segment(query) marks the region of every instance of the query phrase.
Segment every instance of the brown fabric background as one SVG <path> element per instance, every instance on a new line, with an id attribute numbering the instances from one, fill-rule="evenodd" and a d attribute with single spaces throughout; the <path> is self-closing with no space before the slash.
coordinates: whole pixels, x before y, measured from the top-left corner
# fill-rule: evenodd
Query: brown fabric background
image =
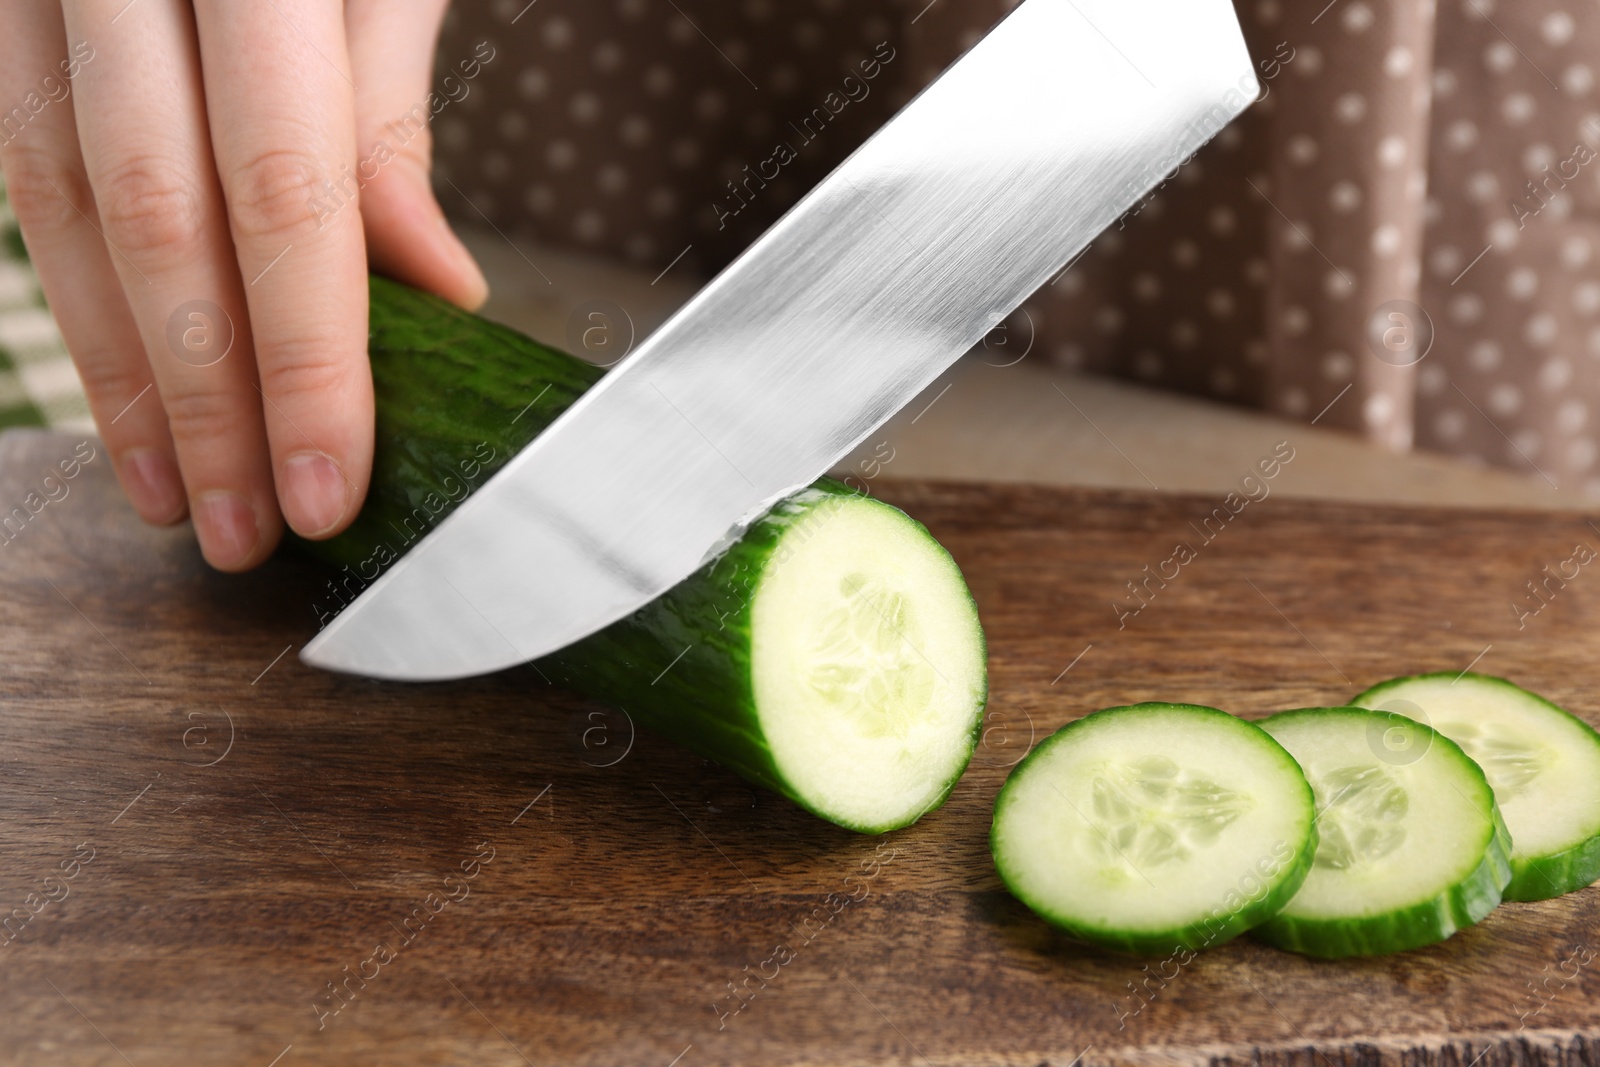
<path id="1" fill-rule="evenodd" d="M 1593 408 L 1600 403 L 1600 186 L 1600 120 L 1593 65 L 1600 61 L 1600 12 L 1570 0 L 1336 0 L 1235 2 L 1267 93 L 1120 228 L 1111 230 L 1007 324 L 1007 343 L 1067 367 L 1103 372 L 1359 432 L 1395 450 L 1424 446 L 1519 469 L 1600 495 Z M 662 269 L 687 248 L 682 263 L 705 273 L 722 265 L 1015 4 L 989 0 L 540 0 L 458 4 L 447 21 L 439 61 L 449 66 L 486 38 L 499 50 L 464 98 L 441 113 L 436 128 L 440 197 L 453 216 Z M 1417 336 L 1434 335 L 1426 357 L 1375 355 L 1370 322 L 1396 300 L 1422 306 Z M 796 129 L 872 52 L 893 57 L 809 144 Z M 733 216 L 730 188 L 769 158 L 779 140 L 798 148 L 798 157 Z"/>

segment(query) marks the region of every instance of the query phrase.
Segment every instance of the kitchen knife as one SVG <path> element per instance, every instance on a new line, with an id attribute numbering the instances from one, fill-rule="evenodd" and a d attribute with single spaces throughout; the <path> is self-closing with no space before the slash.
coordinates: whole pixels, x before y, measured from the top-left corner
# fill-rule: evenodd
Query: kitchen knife
<path id="1" fill-rule="evenodd" d="M 694 572 L 778 500 L 821 475 L 926 386 L 1253 100 L 1258 86 L 1230 0 L 1025 0 L 597 384 L 335 618 L 300 654 L 313 666 L 389 679 L 445 679 L 493 671 L 550 653 L 632 612 Z"/>

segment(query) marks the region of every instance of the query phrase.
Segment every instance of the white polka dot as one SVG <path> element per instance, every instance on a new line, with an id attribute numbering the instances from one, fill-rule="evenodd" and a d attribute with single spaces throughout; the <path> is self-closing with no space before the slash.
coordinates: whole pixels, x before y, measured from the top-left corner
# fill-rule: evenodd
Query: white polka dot
<path id="1" fill-rule="evenodd" d="M 634 233 L 628 238 L 625 244 L 625 252 L 630 259 L 636 262 L 644 262 L 651 258 L 656 246 L 654 241 L 647 233 Z"/>
<path id="2" fill-rule="evenodd" d="M 1400 229 L 1392 224 L 1384 224 L 1375 229 L 1372 235 L 1371 242 L 1372 251 L 1381 256 L 1391 256 L 1399 251 L 1402 241 L 1402 235 Z"/>
<path id="3" fill-rule="evenodd" d="M 1539 373 L 1539 385 L 1547 391 L 1556 392 L 1566 388 L 1571 382 L 1573 377 L 1573 365 L 1565 358 L 1557 356 L 1549 359 L 1541 367 Z"/>
<path id="4" fill-rule="evenodd" d="M 1556 422 L 1559 429 L 1565 434 L 1574 434 L 1583 428 L 1587 420 L 1587 407 L 1583 400 L 1576 398 L 1569 398 L 1560 404 L 1556 412 Z"/>
<path id="5" fill-rule="evenodd" d="M 1163 362 L 1159 354 L 1149 350 L 1142 350 L 1136 355 L 1134 363 L 1135 373 L 1140 377 L 1147 380 L 1153 380 L 1160 377 L 1163 369 Z"/>
<path id="6" fill-rule="evenodd" d="M 621 166 L 614 164 L 609 164 L 601 169 L 597 178 L 597 185 L 603 192 L 614 195 L 621 192 L 627 188 L 629 183 L 627 171 Z"/>
<path id="7" fill-rule="evenodd" d="M 533 185 L 528 188 L 524 195 L 523 202 L 528 209 L 538 215 L 544 215 L 553 211 L 556 205 L 556 197 L 554 192 L 550 187 L 543 185 Z"/>
<path id="8" fill-rule="evenodd" d="M 1284 244 L 1289 250 L 1297 252 L 1303 251 L 1313 243 L 1314 239 L 1310 222 L 1302 219 L 1291 223 L 1285 223 L 1280 230 Z"/>
<path id="9" fill-rule="evenodd" d="M 1500 186 L 1498 180 L 1492 172 L 1485 170 L 1480 170 L 1472 173 L 1466 178 L 1466 191 L 1469 198 L 1478 203 L 1485 203 L 1499 199 Z"/>
<path id="10" fill-rule="evenodd" d="M 1592 315 L 1600 310 L 1600 283 L 1589 281 L 1580 284 L 1574 288 L 1572 300 L 1575 309 L 1584 315 Z"/>
<path id="11" fill-rule="evenodd" d="M 1482 316 L 1483 308 L 1482 300 L 1475 294 L 1469 293 L 1464 293 L 1453 298 L 1449 306 L 1449 314 L 1451 319 L 1457 323 L 1468 324 L 1475 322 Z"/>
<path id="12" fill-rule="evenodd" d="M 1514 414 L 1520 409 L 1522 401 L 1521 392 L 1516 385 L 1503 381 L 1491 387 L 1486 398 L 1486 405 L 1492 413 L 1502 416 L 1509 416 Z"/>
<path id="13" fill-rule="evenodd" d="M 1447 442 L 1452 442 L 1460 439 L 1464 433 L 1466 421 L 1464 412 L 1457 410 L 1451 409 L 1440 412 L 1434 419 L 1433 426 L 1436 437 Z"/>
<path id="14" fill-rule="evenodd" d="M 592 55 L 592 61 L 597 69 L 606 73 L 614 72 L 621 67 L 624 58 L 622 50 L 615 41 L 604 41 L 596 47 Z"/>
<path id="15" fill-rule="evenodd" d="M 1435 70 L 1432 80 L 1432 86 L 1435 96 L 1441 98 L 1449 98 L 1456 90 L 1459 81 L 1453 70 L 1445 67 L 1440 67 Z"/>
<path id="16" fill-rule="evenodd" d="M 1522 166 L 1528 171 L 1535 174 L 1556 163 L 1557 159 L 1555 151 L 1548 144 L 1541 142 L 1527 145 L 1522 154 Z"/>
<path id="17" fill-rule="evenodd" d="M 1361 188 L 1354 181 L 1343 180 L 1336 183 L 1329 191 L 1329 202 L 1334 210 L 1343 213 L 1349 213 L 1359 208 L 1363 199 Z"/>
<path id="18" fill-rule="evenodd" d="M 1474 20 L 1482 20 L 1493 14 L 1496 8 L 1495 0 L 1461 0 L 1461 7 L 1463 14 Z"/>
<path id="19" fill-rule="evenodd" d="M 1594 78 L 1591 68 L 1583 64 L 1572 64 L 1562 72 L 1561 81 L 1563 89 L 1571 95 L 1584 95 L 1591 91 L 1594 83 Z"/>
<path id="20" fill-rule="evenodd" d="M 1321 363 L 1321 368 L 1323 376 L 1330 381 L 1339 384 L 1349 381 L 1354 369 L 1354 360 L 1348 353 L 1341 351 L 1331 351 L 1324 356 Z"/>
<path id="21" fill-rule="evenodd" d="M 503 181 L 509 176 L 511 169 L 511 163 L 505 154 L 497 151 L 487 153 L 483 158 L 481 164 L 484 176 L 495 183 Z"/>
<path id="22" fill-rule="evenodd" d="M 1508 295 L 1515 299 L 1527 300 L 1537 291 L 1539 282 L 1536 272 L 1524 265 L 1513 270 L 1506 276 L 1506 288 Z"/>
<path id="23" fill-rule="evenodd" d="M 1335 269 L 1330 269 L 1324 274 L 1323 285 L 1324 292 L 1330 299 L 1341 300 L 1350 295 L 1353 289 L 1353 280 L 1347 274 Z"/>
<path id="24" fill-rule="evenodd" d="M 1142 273 L 1134 278 L 1132 287 L 1136 296 L 1147 302 L 1157 300 L 1161 294 L 1162 289 L 1160 281 L 1156 275 L 1149 273 Z"/>
<path id="25" fill-rule="evenodd" d="M 1299 336 L 1306 332 L 1310 324 L 1310 315 L 1303 307 L 1292 305 L 1285 308 L 1280 315 L 1280 324 L 1285 334 L 1289 336 Z"/>
<path id="26" fill-rule="evenodd" d="M 677 209 L 678 199 L 676 193 L 668 187 L 657 187 L 651 190 L 647 200 L 647 207 L 652 215 L 658 217 L 668 217 L 675 213 Z"/>
<path id="27" fill-rule="evenodd" d="M 641 147 L 649 141 L 651 131 L 649 122 L 641 115 L 629 115 L 622 123 L 619 129 L 619 137 L 625 145 L 635 148 Z"/>
<path id="28" fill-rule="evenodd" d="M 583 92 L 574 96 L 569 105 L 569 114 L 575 122 L 582 124 L 593 122 L 601 114 L 601 104 L 599 98 L 595 93 Z"/>
<path id="29" fill-rule="evenodd" d="M 1380 392 L 1369 396 L 1364 403 L 1362 409 L 1364 422 L 1370 427 L 1379 427 L 1388 424 L 1395 414 L 1396 406 L 1394 398 L 1387 393 Z"/>
<path id="30" fill-rule="evenodd" d="M 1492 340 L 1481 340 L 1473 345 L 1469 351 L 1468 358 L 1473 367 L 1478 370 L 1487 372 L 1495 369 L 1501 364 L 1503 353 L 1499 344 Z"/>
<path id="31" fill-rule="evenodd" d="M 1542 439 L 1538 432 L 1530 428 L 1523 428 L 1511 434 L 1510 449 L 1506 459 L 1512 462 L 1527 462 L 1537 457 L 1542 449 Z"/>
<path id="32" fill-rule="evenodd" d="M 1448 384 L 1448 377 L 1443 367 L 1437 363 L 1430 361 L 1423 364 L 1418 372 L 1417 383 L 1419 392 L 1428 396 L 1436 396 L 1443 392 Z"/>
<path id="33" fill-rule="evenodd" d="M 697 142 L 689 138 L 679 138 L 672 147 L 672 161 L 676 166 L 687 169 L 694 166 L 700 159 L 700 148 Z"/>
<path id="34" fill-rule="evenodd" d="M 1564 267 L 1573 270 L 1580 269 L 1588 263 L 1591 257 L 1592 247 L 1586 238 L 1579 236 L 1572 236 L 1563 241 L 1560 252 L 1560 258 Z"/>
<path id="35" fill-rule="evenodd" d="M 1259 22 L 1270 25 L 1278 21 L 1281 13 L 1277 0 L 1260 0 L 1256 8 L 1256 17 Z"/>
<path id="36" fill-rule="evenodd" d="M 1169 334 L 1172 344 L 1180 350 L 1188 350 L 1193 348 L 1199 339 L 1199 332 L 1197 327 L 1192 321 L 1181 319 L 1172 324 Z"/>
<path id="37" fill-rule="evenodd" d="M 1552 344 L 1559 334 L 1559 325 L 1556 317 L 1546 311 L 1531 316 L 1525 324 L 1523 334 L 1526 341 L 1531 345 L 1542 347 Z"/>
<path id="38" fill-rule="evenodd" d="M 1315 161 L 1319 153 L 1318 146 L 1315 140 L 1307 135 L 1301 134 L 1293 137 L 1287 142 L 1286 151 L 1291 162 L 1302 166 L 1307 165 Z"/>
<path id="39" fill-rule="evenodd" d="M 1464 263 L 1462 255 L 1456 247 L 1448 245 L 1436 247 L 1429 255 L 1429 267 L 1437 277 L 1453 279 L 1458 275 Z"/>
<path id="40" fill-rule="evenodd" d="M 1296 45 L 1297 49 L 1291 69 L 1299 76 L 1305 78 L 1313 78 L 1320 74 L 1323 68 L 1324 60 L 1322 52 L 1315 45 Z"/>
<path id="41" fill-rule="evenodd" d="M 1478 130 L 1474 123 L 1466 119 L 1461 119 L 1453 122 L 1447 127 L 1445 134 L 1445 140 L 1448 147 L 1459 152 L 1471 149 L 1478 142 Z"/>
<path id="42" fill-rule="evenodd" d="M 1516 247 L 1520 240 L 1520 231 L 1516 222 L 1508 218 L 1502 218 L 1491 223 L 1486 229 L 1486 239 L 1494 246 L 1497 251 L 1508 251 Z"/>
<path id="43" fill-rule="evenodd" d="M 1502 40 L 1496 40 L 1485 49 L 1484 56 L 1484 64 L 1492 73 L 1503 74 L 1510 70 L 1517 62 L 1517 53 L 1509 42 Z"/>
<path id="44" fill-rule="evenodd" d="M 644 77 L 644 85 L 648 94 L 655 96 L 663 96 L 672 91 L 676 79 L 671 69 L 664 65 L 658 64 L 650 67 L 646 70 Z"/>
<path id="45" fill-rule="evenodd" d="M 1574 34 L 1574 20 L 1566 11 L 1556 11 L 1548 14 L 1541 20 L 1540 29 L 1545 41 L 1552 46 L 1560 46 L 1569 42 Z"/>
<path id="46" fill-rule="evenodd" d="M 559 16 L 554 16 L 545 21 L 541 35 L 544 44 L 549 48 L 559 50 L 570 45 L 575 35 L 572 25 L 566 18 Z"/>
<path id="47" fill-rule="evenodd" d="M 573 223 L 573 232 L 578 239 L 586 243 L 592 243 L 598 241 L 604 235 L 605 229 L 604 219 L 598 211 L 588 210 L 578 214 Z"/>
<path id="48" fill-rule="evenodd" d="M 1286 413 L 1292 416 L 1297 416 L 1305 413 L 1308 405 L 1308 399 L 1304 390 L 1297 387 L 1288 387 L 1279 394 L 1279 406 Z"/>
<path id="49" fill-rule="evenodd" d="M 558 139 L 549 143 L 545 152 L 545 161 L 551 169 L 560 171 L 569 169 L 575 164 L 578 154 L 576 147 L 571 141 L 564 139 Z"/>
<path id="50" fill-rule="evenodd" d="M 1124 323 L 1124 316 L 1120 308 L 1113 305 L 1107 305 L 1101 307 L 1095 314 L 1094 321 L 1097 328 L 1102 332 L 1108 334 L 1115 334 L 1122 330 Z"/>
<path id="51" fill-rule="evenodd" d="M 1367 111 L 1367 104 L 1365 99 L 1361 94 L 1354 92 L 1348 92 L 1338 97 L 1334 104 L 1334 114 L 1341 121 L 1347 124 L 1359 123 L 1365 116 Z"/>
<path id="52" fill-rule="evenodd" d="M 1270 275 L 1268 267 L 1265 261 L 1259 258 L 1252 258 L 1244 264 L 1244 276 L 1249 283 L 1258 286 L 1264 286 L 1269 279 Z"/>
<path id="53" fill-rule="evenodd" d="M 542 99 L 547 95 L 549 88 L 549 76 L 544 70 L 538 67 L 530 66 L 522 70 L 518 75 L 517 84 L 519 94 L 528 99 Z"/>
<path id="54" fill-rule="evenodd" d="M 1385 72 L 1389 77 L 1400 78 L 1410 73 L 1414 65 L 1414 55 L 1406 46 L 1396 45 L 1385 54 L 1384 65 Z"/>
<path id="55" fill-rule="evenodd" d="M 1361 0 L 1354 0 L 1354 2 L 1347 3 L 1340 18 L 1341 24 L 1347 32 L 1360 33 L 1371 27 L 1375 21 L 1375 17 L 1371 8 Z"/>
<path id="56" fill-rule="evenodd" d="M 1213 316 L 1220 319 L 1229 317 L 1233 314 L 1235 306 L 1232 294 L 1225 290 L 1215 289 L 1208 294 L 1207 301 L 1207 308 Z"/>
<path id="57" fill-rule="evenodd" d="M 1212 231 L 1223 236 L 1231 234 L 1235 230 L 1236 217 L 1232 209 L 1225 206 L 1218 206 L 1211 211 L 1208 218 L 1209 225 Z"/>
<path id="58" fill-rule="evenodd" d="M 1171 253 L 1173 261 L 1181 267 L 1188 268 L 1195 266 L 1199 259 L 1199 248 L 1193 241 L 1182 240 L 1175 243 L 1172 247 Z"/>
<path id="59" fill-rule="evenodd" d="M 1505 121 L 1513 125 L 1522 125 L 1532 118 L 1536 110 L 1536 105 L 1534 99 L 1530 94 L 1522 92 L 1516 92 L 1506 95 L 1501 104 L 1501 113 Z"/>
<path id="60" fill-rule="evenodd" d="M 497 128 L 502 138 L 512 142 L 520 141 L 525 135 L 527 131 L 527 123 L 525 118 L 521 113 L 512 111 L 502 114 L 497 121 Z"/>
<path id="61" fill-rule="evenodd" d="M 1239 126 L 1235 125 L 1229 125 L 1217 136 L 1216 140 L 1220 147 L 1227 150 L 1233 150 L 1243 143 L 1243 135 Z"/>
<path id="62" fill-rule="evenodd" d="M 1268 347 L 1265 342 L 1259 339 L 1252 339 L 1244 344 L 1244 351 L 1246 362 L 1252 366 L 1260 367 L 1265 365 L 1268 355 Z"/>

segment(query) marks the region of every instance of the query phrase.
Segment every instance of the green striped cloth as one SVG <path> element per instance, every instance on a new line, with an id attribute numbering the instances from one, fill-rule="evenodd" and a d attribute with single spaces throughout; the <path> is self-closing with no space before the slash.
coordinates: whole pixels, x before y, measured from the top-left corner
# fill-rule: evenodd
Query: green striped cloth
<path id="1" fill-rule="evenodd" d="M 53 426 L 92 432 L 93 424 L 82 387 L 55 322 L 47 308 L 4 192 L 4 184 L 0 181 L 0 429 L 16 426 Z"/>

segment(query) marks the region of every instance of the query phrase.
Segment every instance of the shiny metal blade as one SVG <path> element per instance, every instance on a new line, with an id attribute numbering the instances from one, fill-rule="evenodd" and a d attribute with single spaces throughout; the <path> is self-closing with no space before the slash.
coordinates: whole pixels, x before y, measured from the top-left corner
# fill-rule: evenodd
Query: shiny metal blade
<path id="1" fill-rule="evenodd" d="M 818 186 L 615 369 L 339 615 L 301 653 L 314 666 L 391 679 L 443 679 L 492 671 L 552 652 L 624 616 L 683 580 L 771 504 L 815 479 L 929 383 L 1250 102 L 1258 86 L 1229 0 L 1027 0 Z"/>

